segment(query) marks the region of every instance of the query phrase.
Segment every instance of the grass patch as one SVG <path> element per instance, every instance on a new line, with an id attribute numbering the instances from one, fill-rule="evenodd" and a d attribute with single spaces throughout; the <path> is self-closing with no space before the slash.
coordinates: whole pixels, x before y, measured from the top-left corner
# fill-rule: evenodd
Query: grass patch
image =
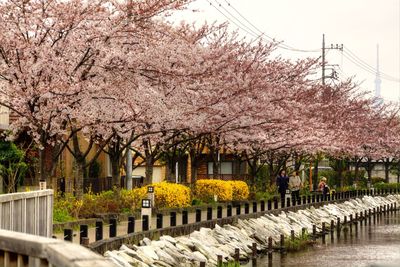
<path id="1" fill-rule="evenodd" d="M 240 267 L 240 263 L 233 261 L 229 261 L 231 262 L 225 262 L 216 266 L 220 267 Z"/>
<path id="2" fill-rule="evenodd" d="M 316 244 L 316 241 L 313 241 L 310 237 L 310 236 L 306 231 L 302 236 L 298 237 L 295 237 L 294 240 L 290 240 L 292 239 L 290 238 L 285 241 L 285 248 L 287 252 L 295 252 L 303 250 L 310 246 L 312 246 Z"/>

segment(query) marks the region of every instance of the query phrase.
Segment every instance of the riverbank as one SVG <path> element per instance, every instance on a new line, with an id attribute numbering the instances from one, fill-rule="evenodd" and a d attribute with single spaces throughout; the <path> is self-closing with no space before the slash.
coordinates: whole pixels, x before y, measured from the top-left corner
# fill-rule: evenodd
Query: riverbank
<path id="1" fill-rule="evenodd" d="M 317 209 L 313 207 L 295 212 L 283 212 L 279 215 L 267 214 L 258 218 L 243 220 L 238 220 L 237 224 L 220 227 L 216 224 L 215 229 L 203 228 L 186 236 L 174 238 L 167 236 L 161 236 L 159 241 L 152 241 L 146 238 L 141 242 L 142 246 L 132 246 L 128 248 L 124 245 L 120 251 L 109 251 L 105 255 L 111 259 L 119 262 L 121 267 L 140 262 L 157 266 L 195 266 L 202 262 L 210 266 L 217 266 L 217 259 L 221 262 L 232 262 L 235 256 L 241 260 L 248 260 L 254 255 L 256 251 L 261 252 L 269 248 L 270 239 L 273 239 L 274 246 L 278 245 L 282 237 L 300 236 L 304 229 L 315 235 L 338 218 L 343 221 L 348 221 L 354 214 L 366 214 L 372 208 L 386 209 L 395 203 L 400 203 L 400 198 L 398 194 L 396 199 L 394 196 L 382 197 L 365 197 L 361 199 L 353 199 L 340 204 L 329 204 Z M 174 258 L 173 264 L 162 259 L 169 259 Z"/>
<path id="2" fill-rule="evenodd" d="M 295 267 L 299 266 L 306 267 L 318 267 L 322 266 L 331 267 L 351 267 L 358 266 L 362 267 L 373 266 L 399 266 L 400 258 L 400 212 L 390 212 L 379 216 L 373 217 L 353 223 L 351 233 L 347 226 L 347 230 L 335 231 L 333 236 L 328 235 L 324 244 L 321 239 L 317 240 L 317 244 L 299 252 L 283 254 L 278 253 L 274 253 L 271 261 L 267 256 L 263 256 L 257 259 L 257 266 Z M 252 267 L 250 262 L 241 266 Z"/>

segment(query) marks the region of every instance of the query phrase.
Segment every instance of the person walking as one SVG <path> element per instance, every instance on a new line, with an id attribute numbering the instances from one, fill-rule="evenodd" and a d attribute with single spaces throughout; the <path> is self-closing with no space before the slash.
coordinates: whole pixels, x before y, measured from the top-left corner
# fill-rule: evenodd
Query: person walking
<path id="1" fill-rule="evenodd" d="M 278 192 L 280 193 L 281 199 L 281 206 L 284 207 L 285 205 L 285 198 L 286 190 L 288 189 L 289 179 L 287 175 L 286 174 L 285 170 L 281 170 L 278 176 L 276 181 L 278 188 Z"/>
<path id="2" fill-rule="evenodd" d="M 300 190 L 302 187 L 303 186 L 302 183 L 300 176 L 299 176 L 297 171 L 294 171 L 290 177 L 289 180 L 289 188 L 291 191 L 292 198 L 295 203 L 296 203 L 299 201 L 300 197 Z"/>
<path id="3" fill-rule="evenodd" d="M 326 177 L 322 177 L 318 185 L 318 191 L 322 192 L 323 200 L 326 200 L 327 193 L 328 195 L 330 191 L 330 189 L 327 183 L 327 179 Z"/>

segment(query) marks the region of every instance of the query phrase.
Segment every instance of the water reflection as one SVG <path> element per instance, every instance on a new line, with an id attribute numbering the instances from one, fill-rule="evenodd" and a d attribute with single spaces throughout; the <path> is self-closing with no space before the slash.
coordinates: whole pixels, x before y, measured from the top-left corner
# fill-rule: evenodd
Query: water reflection
<path id="1" fill-rule="evenodd" d="M 331 267 L 375 266 L 400 266 L 400 213 L 377 216 L 376 221 L 374 218 L 365 220 L 352 225 L 351 227 L 347 226 L 347 230 L 343 230 L 339 235 L 336 231 L 333 235 L 332 239 L 330 234 L 326 236 L 326 241 L 323 245 L 320 238 L 318 244 L 314 247 L 301 252 L 294 253 L 290 253 L 283 255 L 274 252 L 272 260 L 265 256 L 257 259 L 257 266 L 298 267 L 296 266 L 309 267 L 320 267 L 324 266 Z M 250 263 L 244 266 L 252 266 Z"/>

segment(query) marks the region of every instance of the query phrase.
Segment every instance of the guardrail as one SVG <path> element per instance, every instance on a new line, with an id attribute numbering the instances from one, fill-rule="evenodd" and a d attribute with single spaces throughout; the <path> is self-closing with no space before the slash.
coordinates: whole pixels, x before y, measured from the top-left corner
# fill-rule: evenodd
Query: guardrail
<path id="1" fill-rule="evenodd" d="M 0 266 L 9 267 L 13 266 L 24 267 L 45 267 L 49 266 L 66 267 L 116 267 L 112 262 L 82 246 L 59 240 L 5 230 L 0 230 Z"/>
<path id="2" fill-rule="evenodd" d="M 49 237 L 51 238 L 53 226 L 52 222 L 53 216 L 53 190 L 42 190 L 38 191 L 24 192 L 0 195 L 0 229 L 2 229 L 20 232 Z"/>
<path id="3" fill-rule="evenodd" d="M 118 249 L 122 243 L 136 244 L 145 237 L 152 239 L 156 239 L 162 235 L 178 236 L 188 234 L 203 227 L 213 227 L 217 224 L 221 225 L 234 223 L 239 219 L 256 218 L 268 213 L 279 213 L 283 210 L 295 210 L 311 206 L 321 206 L 331 201 L 335 202 L 339 202 L 366 195 L 376 196 L 394 193 L 399 193 L 399 190 L 353 190 L 355 191 L 338 192 L 325 196 L 317 195 L 302 196 L 299 201 L 294 201 L 289 198 L 283 204 L 276 198 L 266 201 L 249 201 L 238 203 L 227 203 L 223 205 L 209 206 L 205 208 L 197 208 L 191 207 L 187 209 L 175 210 L 159 212 L 152 218 L 153 222 L 154 228 L 148 228 L 149 221 L 141 218 L 135 222 L 135 218 L 131 216 L 128 223 L 127 234 L 120 236 L 116 236 L 117 230 L 117 224 L 115 219 L 110 219 L 110 224 L 109 239 L 103 239 L 103 222 L 100 220 L 96 222 L 96 242 L 88 244 L 88 247 L 94 251 L 101 254 L 108 250 Z M 87 227 L 86 230 L 80 233 L 87 237 Z M 140 228 L 135 227 L 139 221 Z M 187 211 L 194 209 L 195 213 Z"/>

